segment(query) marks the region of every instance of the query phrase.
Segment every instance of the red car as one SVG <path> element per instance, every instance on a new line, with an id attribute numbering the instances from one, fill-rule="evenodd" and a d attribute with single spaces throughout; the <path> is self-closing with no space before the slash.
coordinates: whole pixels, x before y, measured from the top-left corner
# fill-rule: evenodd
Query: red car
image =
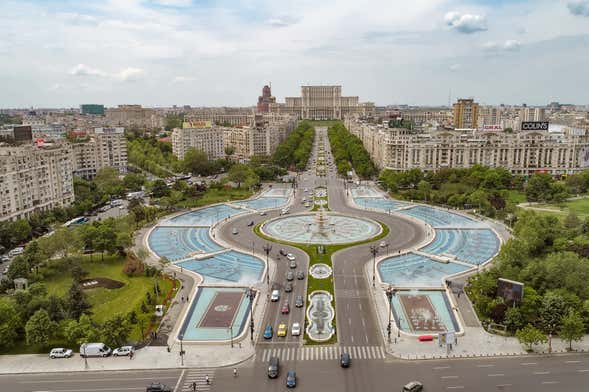
<path id="1" fill-rule="evenodd" d="M 290 307 L 288 302 L 285 302 L 282 307 L 281 309 L 281 313 L 284 314 L 288 314 L 290 311 Z"/>

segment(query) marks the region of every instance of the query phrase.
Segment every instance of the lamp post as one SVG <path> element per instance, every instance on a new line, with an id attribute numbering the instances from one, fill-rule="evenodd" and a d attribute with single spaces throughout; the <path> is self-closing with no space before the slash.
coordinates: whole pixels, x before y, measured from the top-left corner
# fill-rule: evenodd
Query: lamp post
<path id="1" fill-rule="evenodd" d="M 229 328 L 230 332 L 230 336 L 231 348 L 235 347 L 234 346 L 233 341 L 233 332 L 232 323 Z"/>
<path id="2" fill-rule="evenodd" d="M 83 346 L 83 351 L 84 351 L 83 353 L 85 365 L 85 368 L 88 369 L 88 363 L 86 353 L 86 347 L 87 343 L 84 343 Z"/>
<path id="3" fill-rule="evenodd" d="M 256 293 L 254 289 L 253 288 L 249 288 L 248 295 L 250 303 L 250 337 L 251 341 L 253 341 L 254 329 L 253 308 L 253 303 Z"/>
<path id="4" fill-rule="evenodd" d="M 268 289 L 269 289 L 269 282 L 270 284 L 269 277 L 269 254 L 272 249 L 272 245 L 268 243 L 266 243 L 263 247 L 263 249 L 266 255 L 267 274 L 266 277 Z"/>
<path id="5" fill-rule="evenodd" d="M 390 244 L 388 243 L 387 242 L 385 246 L 387 250 L 387 255 L 388 257 L 390 253 L 389 252 L 389 248 Z"/>
<path id="6" fill-rule="evenodd" d="M 179 335 L 180 341 L 180 350 L 179 354 L 181 359 L 181 366 L 184 366 L 184 359 L 185 352 L 183 349 L 183 334 L 181 334 Z"/>
<path id="7" fill-rule="evenodd" d="M 391 324 L 392 304 L 392 297 L 394 293 L 394 289 L 390 283 L 386 290 L 386 295 L 388 299 L 389 305 L 389 313 L 387 329 L 388 342 L 390 345 L 391 341 L 391 330 L 392 328 Z"/>
<path id="8" fill-rule="evenodd" d="M 370 251 L 373 257 L 373 274 L 372 279 L 373 287 L 375 287 L 375 277 L 376 271 L 375 260 L 376 256 L 378 253 L 378 247 L 375 245 L 371 245 L 370 247 Z"/>
<path id="9" fill-rule="evenodd" d="M 256 241 L 252 241 L 252 256 L 254 256 L 255 242 Z"/>

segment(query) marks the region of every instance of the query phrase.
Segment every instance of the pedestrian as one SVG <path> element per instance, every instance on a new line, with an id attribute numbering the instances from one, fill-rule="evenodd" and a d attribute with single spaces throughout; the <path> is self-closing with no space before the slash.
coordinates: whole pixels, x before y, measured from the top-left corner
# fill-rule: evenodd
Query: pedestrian
<path id="1" fill-rule="evenodd" d="M 207 385 L 210 385 L 210 380 L 208 375 L 205 375 L 205 380 Z"/>
<path id="2" fill-rule="evenodd" d="M 192 385 L 192 391 L 195 392 L 196 392 L 196 382 L 193 382 Z"/>
<path id="3" fill-rule="evenodd" d="M 181 302 L 184 302 L 184 297 L 182 294 L 181 298 Z"/>
<path id="4" fill-rule="evenodd" d="M 238 374 L 237 369 L 238 368 L 233 368 L 233 373 L 234 377 L 237 377 Z"/>
<path id="5" fill-rule="evenodd" d="M 461 292 L 460 290 L 458 293 L 458 298 L 460 298 Z"/>
<path id="6" fill-rule="evenodd" d="M 189 298 L 190 297 L 186 296 L 186 302 L 189 302 Z"/>
<path id="7" fill-rule="evenodd" d="M 129 353 L 129 357 L 131 361 L 132 360 L 134 356 L 134 352 L 132 349 Z"/>

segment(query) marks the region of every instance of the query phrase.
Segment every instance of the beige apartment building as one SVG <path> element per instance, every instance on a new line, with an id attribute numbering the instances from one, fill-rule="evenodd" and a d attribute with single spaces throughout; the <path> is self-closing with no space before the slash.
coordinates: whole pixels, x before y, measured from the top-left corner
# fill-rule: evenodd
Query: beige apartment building
<path id="1" fill-rule="evenodd" d="M 401 171 L 417 168 L 427 171 L 435 171 L 445 168 L 467 168 L 477 164 L 492 167 L 503 167 L 514 173 L 527 175 L 539 172 L 545 172 L 553 174 L 573 174 L 589 168 L 589 137 L 586 130 L 568 130 L 558 133 L 539 131 L 529 131 L 512 133 L 471 130 L 452 130 L 442 129 L 418 133 L 399 128 L 389 128 L 384 125 L 371 124 L 350 117 L 345 123 L 351 133 L 359 137 L 370 154 L 377 167 Z"/>
<path id="2" fill-rule="evenodd" d="M 479 105 L 472 99 L 459 99 L 453 106 L 453 120 L 454 128 L 461 129 L 473 129 L 477 128 L 478 124 L 478 117 Z"/>
<path id="3" fill-rule="evenodd" d="M 100 169 L 107 167 L 112 167 L 118 170 L 122 174 L 126 173 L 128 164 L 127 149 L 127 144 L 124 132 L 124 128 L 120 127 L 114 128 L 95 128 L 88 142 L 73 143 L 72 146 L 74 166 L 74 174 L 85 179 L 92 179 Z"/>
<path id="4" fill-rule="evenodd" d="M 70 205 L 74 200 L 73 177 L 73 165 L 71 157 L 71 148 L 69 144 L 47 145 L 43 147 L 38 147 L 31 144 L 20 146 L 0 146 L 0 221 L 22 219 L 29 218 L 33 213 L 45 211 L 58 207 L 64 207 Z"/>
<path id="5" fill-rule="evenodd" d="M 157 128 L 164 126 L 164 117 L 154 109 L 144 108 L 140 105 L 120 105 L 116 108 L 107 108 L 105 114 L 107 123 L 111 126 L 134 127 Z"/>
<path id="6" fill-rule="evenodd" d="M 341 119 L 350 114 L 360 114 L 366 117 L 374 112 L 374 103 L 359 103 L 359 98 L 356 96 L 341 96 L 342 87 L 338 85 L 330 86 L 301 86 L 301 97 L 285 97 L 285 103 L 269 103 L 269 109 L 270 113 L 290 114 L 295 116 L 300 119 L 322 120 L 337 119 Z"/>

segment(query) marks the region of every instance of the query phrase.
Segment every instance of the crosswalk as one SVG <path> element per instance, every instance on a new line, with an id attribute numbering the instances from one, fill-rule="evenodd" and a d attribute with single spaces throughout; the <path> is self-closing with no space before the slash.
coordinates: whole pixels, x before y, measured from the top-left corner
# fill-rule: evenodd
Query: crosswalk
<path id="1" fill-rule="evenodd" d="M 184 377 L 182 381 L 182 388 L 177 390 L 184 392 L 190 392 L 194 391 L 193 387 L 193 383 L 196 383 L 196 391 L 201 392 L 205 392 L 211 390 L 214 379 L 214 370 L 210 369 L 190 369 L 185 372 Z M 206 378 L 207 374 L 209 378 L 210 384 L 206 384 Z"/>
<path id="2" fill-rule="evenodd" d="M 279 357 L 281 361 L 305 361 L 328 360 L 334 360 L 339 359 L 341 353 L 348 352 L 352 359 L 361 359 L 365 360 L 376 359 L 385 359 L 385 353 L 383 347 L 379 346 L 310 346 L 306 347 L 283 347 L 262 349 L 261 355 L 257 355 L 255 359 L 266 362 L 273 356 Z"/>

